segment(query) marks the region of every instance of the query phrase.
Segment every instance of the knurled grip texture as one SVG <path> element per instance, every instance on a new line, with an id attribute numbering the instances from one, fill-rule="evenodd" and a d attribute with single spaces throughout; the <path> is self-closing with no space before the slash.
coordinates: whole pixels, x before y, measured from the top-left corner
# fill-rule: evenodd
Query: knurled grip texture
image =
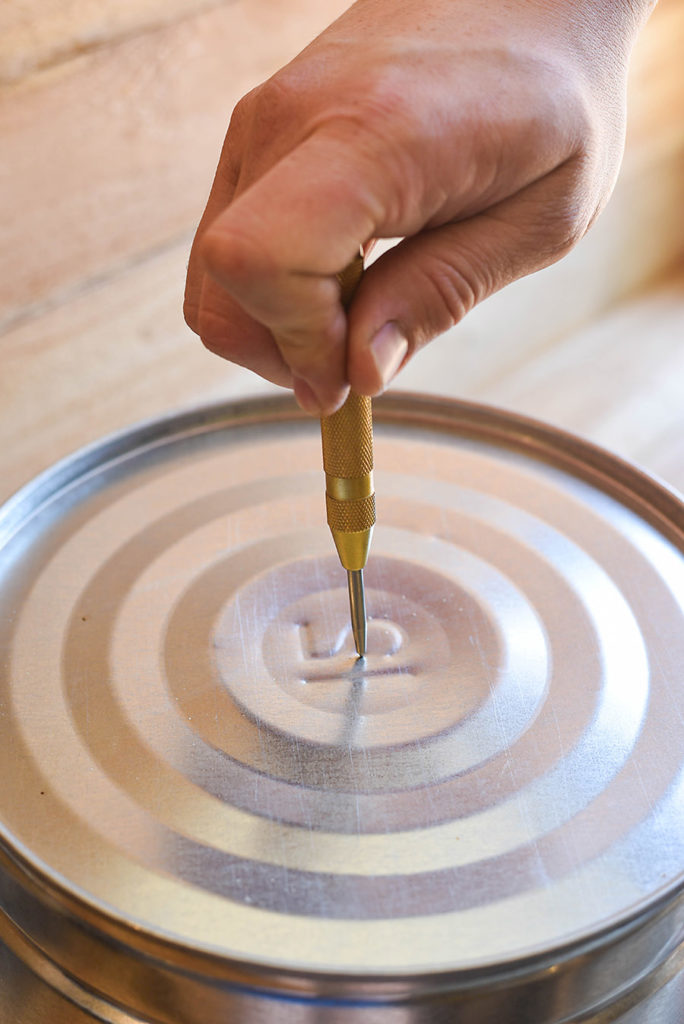
<path id="1" fill-rule="evenodd" d="M 342 501 L 331 497 L 326 493 L 327 522 L 333 532 L 353 533 L 370 530 L 376 522 L 375 497 L 374 493 L 359 499 Z"/>
<path id="2" fill-rule="evenodd" d="M 321 430 L 324 468 L 326 473 L 335 477 L 350 478 L 361 477 L 373 472 L 373 435 L 371 398 L 351 392 L 342 407 L 330 416 L 321 419 Z"/>

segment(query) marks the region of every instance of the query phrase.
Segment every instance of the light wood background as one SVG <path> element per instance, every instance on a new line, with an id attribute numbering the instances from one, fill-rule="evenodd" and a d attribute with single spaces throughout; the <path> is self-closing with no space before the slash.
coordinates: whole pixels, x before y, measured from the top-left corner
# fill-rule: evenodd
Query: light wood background
<path id="1" fill-rule="evenodd" d="M 137 420 L 198 402 L 273 390 L 258 378 L 207 353 L 183 324 L 181 310 L 184 273 L 192 232 L 201 212 L 233 104 L 246 91 L 282 64 L 348 5 L 344 0 L 30 0 L 0 7 L 0 499 L 73 448 Z M 684 491 L 684 0 L 661 0 L 634 53 L 630 85 L 630 123 L 624 166 L 612 201 L 593 231 L 563 263 L 505 289 L 420 355 L 399 379 L 400 387 L 469 398 L 517 409 L 590 437 L 651 469 Z"/>

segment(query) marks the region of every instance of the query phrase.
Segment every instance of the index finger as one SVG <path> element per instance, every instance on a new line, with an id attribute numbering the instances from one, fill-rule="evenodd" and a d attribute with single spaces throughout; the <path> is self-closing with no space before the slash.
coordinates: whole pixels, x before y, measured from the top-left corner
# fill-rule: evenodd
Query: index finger
<path id="1" fill-rule="evenodd" d="M 336 274 L 346 266 L 364 242 L 376 234 L 387 218 L 382 196 L 389 194 L 375 158 L 356 137 L 350 139 L 350 127 L 318 129 L 237 197 L 209 226 L 200 244 L 204 265 L 219 284 L 256 320 L 268 327 L 293 375 L 309 385 L 320 412 L 328 412 L 341 403 L 347 391 L 346 360 L 346 318 L 340 304 Z"/>
<path id="2" fill-rule="evenodd" d="M 223 145 L 220 157 L 205 208 L 196 231 L 189 256 L 184 299 L 184 316 L 189 326 L 198 334 L 198 316 L 205 279 L 206 269 L 201 244 L 204 234 L 217 217 L 230 203 L 234 195 L 240 172 L 240 133 L 236 126 L 236 119 L 233 117 Z"/>

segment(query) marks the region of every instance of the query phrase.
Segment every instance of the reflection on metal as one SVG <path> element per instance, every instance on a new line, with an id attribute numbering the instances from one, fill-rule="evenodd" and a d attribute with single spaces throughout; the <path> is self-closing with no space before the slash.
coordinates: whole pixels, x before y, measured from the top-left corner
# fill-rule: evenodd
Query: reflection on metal
<path id="1" fill-rule="evenodd" d="M 363 569 L 357 570 L 348 570 L 347 574 L 351 624 L 355 648 L 358 655 L 361 659 L 366 655 L 367 647 L 367 617 L 366 608 Z"/>
<path id="2" fill-rule="evenodd" d="M 0 1018 L 36 1024 L 96 1020 L 207 1024 L 221 1020 L 294 1022 L 555 1024 L 572 1019 L 675 1024 L 683 992 L 675 948 L 684 929 L 684 689 L 684 506 L 676 495 L 608 455 L 546 427 L 480 407 L 402 397 L 376 403 L 376 462 L 384 509 L 365 576 L 368 627 L 365 658 L 355 659 L 347 593 L 320 509 L 317 431 L 288 401 L 237 404 L 151 424 L 76 456 L 31 485 L 0 513 L 0 881 Z"/>

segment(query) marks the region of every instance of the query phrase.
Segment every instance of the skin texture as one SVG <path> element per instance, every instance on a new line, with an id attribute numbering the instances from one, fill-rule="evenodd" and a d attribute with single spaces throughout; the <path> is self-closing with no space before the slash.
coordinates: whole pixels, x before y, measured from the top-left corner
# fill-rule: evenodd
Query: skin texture
<path id="1" fill-rule="evenodd" d="M 457 322 L 480 301 L 509 282 L 558 260 L 580 239 L 607 201 L 617 176 L 624 139 L 626 73 L 632 44 L 653 3 L 643 0 L 360 0 L 276 75 L 244 97 L 233 113 L 209 199 L 191 251 L 184 308 L 187 322 L 210 350 L 294 391 L 301 406 L 313 414 L 329 414 L 343 402 L 350 385 L 361 394 L 377 395 L 417 350 Z M 376 238 L 404 239 L 369 267 L 347 317 L 341 308 L 336 275 L 363 245 L 367 252 Z"/>

